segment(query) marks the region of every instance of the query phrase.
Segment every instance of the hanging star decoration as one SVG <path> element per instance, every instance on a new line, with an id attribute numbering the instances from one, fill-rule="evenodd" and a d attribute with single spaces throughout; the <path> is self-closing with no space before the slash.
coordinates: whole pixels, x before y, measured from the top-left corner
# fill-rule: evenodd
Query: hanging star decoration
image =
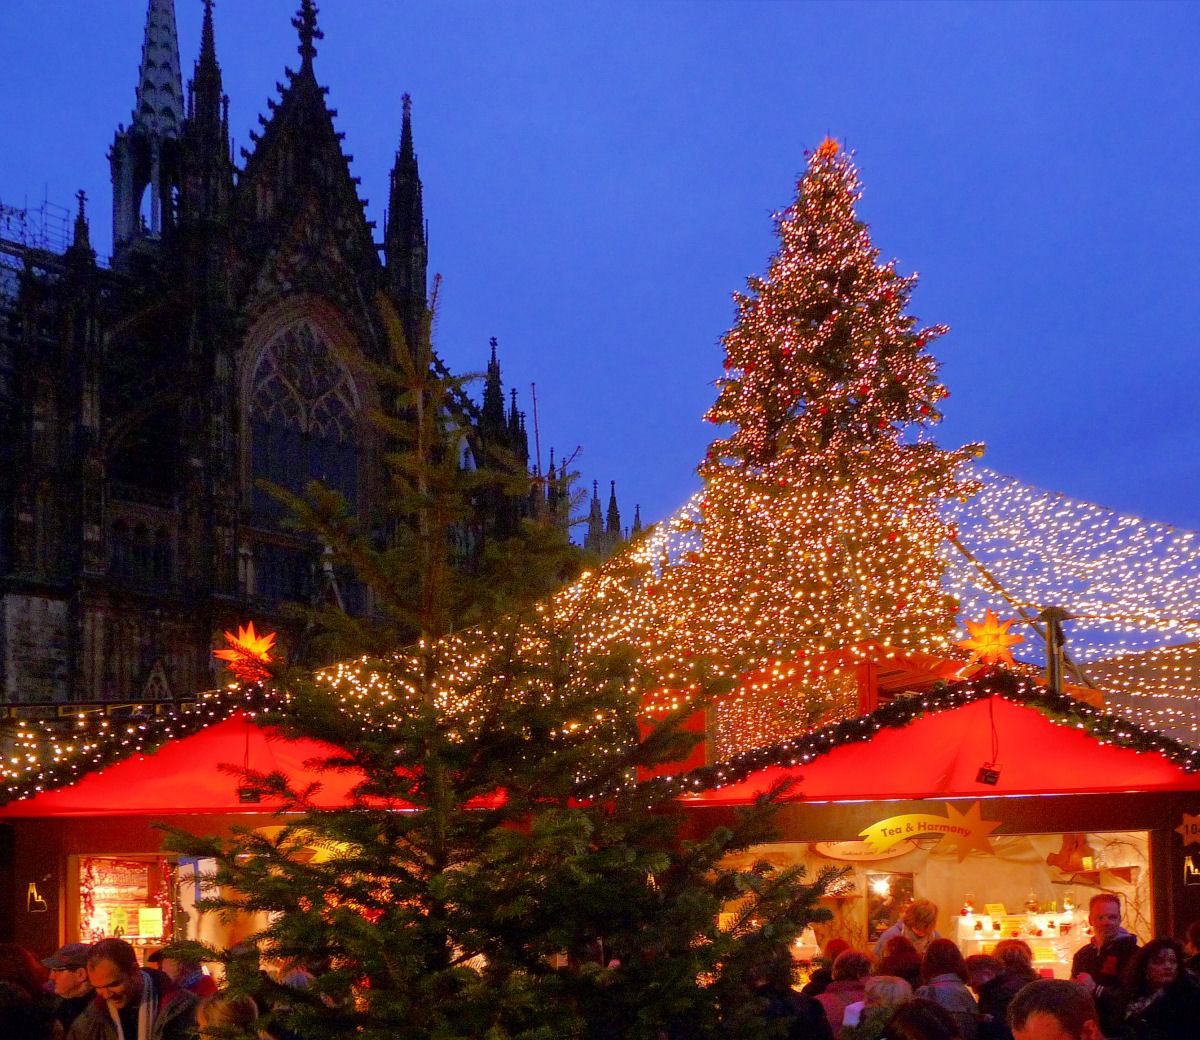
<path id="1" fill-rule="evenodd" d="M 988 608 L 983 622 L 964 621 L 971 637 L 955 644 L 973 652 L 971 657 L 964 666 L 964 670 L 976 661 L 986 664 L 997 665 L 1001 664 L 1016 665 L 1010 647 L 1025 641 L 1023 636 L 1010 633 L 1009 628 L 1017 619 L 1011 619 L 1001 622 L 995 612 Z"/>
<path id="2" fill-rule="evenodd" d="M 274 632 L 260 636 L 256 632 L 252 621 L 245 626 L 239 626 L 236 635 L 228 630 L 224 633 L 226 640 L 230 644 L 228 648 L 214 651 L 214 656 L 228 662 L 227 667 L 237 678 L 247 682 L 263 681 L 269 677 L 269 671 L 265 666 L 273 660 L 270 651 L 275 641 L 276 636 Z"/>
<path id="3" fill-rule="evenodd" d="M 837 141 L 827 136 L 818 148 L 816 152 L 817 157 L 822 159 L 831 158 L 837 155 L 840 149 Z"/>

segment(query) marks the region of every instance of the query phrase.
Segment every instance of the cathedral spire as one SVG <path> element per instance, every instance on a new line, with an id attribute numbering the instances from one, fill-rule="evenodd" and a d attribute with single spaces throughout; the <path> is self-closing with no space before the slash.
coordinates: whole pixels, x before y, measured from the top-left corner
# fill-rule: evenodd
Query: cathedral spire
<path id="1" fill-rule="evenodd" d="M 130 128 L 118 131 L 110 156 L 113 185 L 113 231 L 114 259 L 119 265 L 124 259 L 125 247 L 136 241 L 157 241 L 164 229 L 173 226 L 172 190 L 178 187 L 177 149 L 185 114 L 174 0 L 149 0 L 147 13 L 135 105 Z"/>
<path id="2" fill-rule="evenodd" d="M 598 490 L 598 482 L 593 480 L 593 494 L 591 500 L 584 545 L 585 549 L 603 556 L 607 555 L 607 541 L 605 537 L 603 518 Z"/>
<path id="3" fill-rule="evenodd" d="M 67 251 L 67 255 L 75 260 L 81 260 L 87 263 L 94 263 L 95 254 L 90 244 L 89 225 L 86 213 L 86 193 L 82 189 L 77 192 L 78 208 L 74 224 L 74 234 L 72 243 Z"/>
<path id="4" fill-rule="evenodd" d="M 481 433 L 495 444 L 502 437 L 505 425 L 504 403 L 499 363 L 497 359 L 497 340 L 493 336 L 490 341 L 491 355 L 487 368 L 481 415 Z"/>
<path id="5" fill-rule="evenodd" d="M 615 479 L 610 484 L 610 496 L 607 509 L 606 522 L 606 533 L 611 545 L 615 545 L 621 538 L 621 525 L 620 516 L 615 489 Z"/>
<path id="6" fill-rule="evenodd" d="M 402 124 L 400 148 L 397 157 L 398 161 L 415 162 L 415 158 L 412 129 L 411 114 L 411 96 L 405 92 L 402 99 Z"/>
<path id="7" fill-rule="evenodd" d="M 403 100 L 401 141 L 392 170 L 384 247 L 387 269 L 392 290 L 398 301 L 408 312 L 415 312 L 426 305 L 427 245 L 423 213 L 422 190 L 417 159 L 414 152 L 410 95 L 404 94 Z"/>
<path id="8" fill-rule="evenodd" d="M 78 210 L 74 226 L 74 233 L 73 246 L 77 249 L 90 250 L 89 231 L 89 226 L 86 214 L 86 192 L 82 189 L 77 192 Z"/>
<path id="9" fill-rule="evenodd" d="M 200 65 L 210 64 L 215 66 L 216 62 L 212 12 L 213 8 L 213 0 L 204 0 L 204 14 L 203 18 L 200 59 Z"/>
<path id="10" fill-rule="evenodd" d="M 302 59 L 301 71 L 312 71 L 312 65 L 316 52 L 314 41 L 324 38 L 323 32 L 317 27 L 317 18 L 318 10 L 313 0 L 302 0 L 301 7 L 296 17 L 292 19 L 292 25 L 297 29 L 300 38 L 299 53 Z"/>
<path id="11" fill-rule="evenodd" d="M 217 61 L 213 23 L 213 0 L 204 0 L 204 11 L 200 55 L 195 65 L 192 83 L 195 108 L 190 116 L 209 136 L 222 137 L 224 128 L 223 107 L 224 103 L 221 72 Z"/>
<path id="12" fill-rule="evenodd" d="M 165 137 L 176 137 L 184 117 L 184 107 L 181 68 L 174 4 L 173 0 L 149 0 L 136 96 L 136 106 L 132 116 L 134 128 Z"/>
<path id="13" fill-rule="evenodd" d="M 182 181 L 180 195 L 180 221 L 186 223 L 216 219 L 225 211 L 232 195 L 233 175 L 227 126 L 227 100 L 223 92 L 221 69 L 217 61 L 213 20 L 213 0 L 205 0 L 199 56 L 194 65 L 194 74 L 189 86 L 189 111 L 183 134 Z"/>

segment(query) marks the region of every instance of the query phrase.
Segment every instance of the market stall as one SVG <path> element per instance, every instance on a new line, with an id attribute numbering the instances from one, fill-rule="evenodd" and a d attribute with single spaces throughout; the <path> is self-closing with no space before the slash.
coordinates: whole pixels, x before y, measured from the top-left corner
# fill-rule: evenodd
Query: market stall
<path id="1" fill-rule="evenodd" d="M 780 863 L 802 863 L 811 873 L 832 864 L 845 870 L 826 901 L 834 920 L 816 929 L 819 942 L 840 935 L 858 946 L 870 945 L 913 895 L 930 899 L 939 906 L 938 930 L 969 953 L 988 952 L 1000 938 L 1021 937 L 1032 945 L 1039 969 L 1065 976 L 1072 952 L 1088 940 L 1087 903 L 1094 892 L 1116 893 L 1125 905 L 1125 926 L 1142 936 L 1178 934 L 1200 913 L 1200 826 L 1200 763 L 1195 749 L 1147 731 L 1070 697 L 1056 696 L 1027 681 L 999 673 L 893 701 L 863 716 L 702 769 L 693 781 L 700 791 L 683 795 L 697 830 L 707 828 L 783 781 L 794 785 L 780 814 L 781 841 L 752 852 Z"/>
<path id="2" fill-rule="evenodd" d="M 666 776 L 653 781 L 672 785 L 699 833 L 783 780 L 794 782 L 780 813 L 781 840 L 752 854 L 805 865 L 811 872 L 832 864 L 846 871 L 827 900 L 834 921 L 818 928 L 817 941 L 839 934 L 862 946 L 891 921 L 908 894 L 930 897 L 940 908 L 938 930 L 976 953 L 1015 933 L 1029 940 L 1042 967 L 1062 974 L 1068 954 L 1086 941 L 1087 899 L 1096 891 L 1116 892 L 1126 905 L 1126 925 L 1141 935 L 1179 933 L 1200 910 L 1200 752 L 1069 697 L 1050 694 L 1025 678 L 993 673 L 886 701 L 874 710 L 783 742 L 697 768 L 702 752 L 689 759 L 686 782 Z M 231 826 L 278 827 L 275 807 L 239 782 L 237 767 L 284 772 L 298 782 L 322 781 L 321 804 L 343 805 L 351 775 L 318 775 L 310 764 L 329 749 L 317 742 L 288 740 L 241 712 L 228 718 L 152 720 L 117 736 L 125 742 L 73 778 L 62 769 L 30 780 L 0 812 L 5 878 L 4 933 L 38 949 L 118 929 L 140 945 L 155 945 L 180 929 L 199 934 L 189 911 L 204 863 L 179 863 L 163 855 L 160 822 L 201 833 L 225 834 Z M 172 919 L 172 906 L 183 906 L 186 921 Z"/>

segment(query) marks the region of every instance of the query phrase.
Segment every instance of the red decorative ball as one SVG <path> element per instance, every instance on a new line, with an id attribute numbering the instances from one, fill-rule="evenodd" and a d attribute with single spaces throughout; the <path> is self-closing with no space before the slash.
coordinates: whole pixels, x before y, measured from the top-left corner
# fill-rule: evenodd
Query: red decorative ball
<path id="1" fill-rule="evenodd" d="M 724 369 L 727 371 L 732 369 L 732 363 L 728 358 L 724 362 Z"/>
<path id="2" fill-rule="evenodd" d="M 781 348 L 781 352 L 782 356 L 786 357 L 790 357 L 792 355 L 793 351 L 791 347 L 785 347 Z"/>

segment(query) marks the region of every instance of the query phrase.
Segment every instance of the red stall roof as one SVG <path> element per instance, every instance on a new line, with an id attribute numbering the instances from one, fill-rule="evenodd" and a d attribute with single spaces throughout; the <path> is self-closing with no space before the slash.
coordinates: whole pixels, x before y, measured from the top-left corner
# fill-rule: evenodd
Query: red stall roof
<path id="1" fill-rule="evenodd" d="M 152 755 L 137 754 L 86 776 L 73 784 L 0 806 L 0 818 L 117 815 L 271 812 L 273 805 L 266 800 L 244 804 L 238 799 L 238 777 L 222 770 L 221 765 L 246 766 L 264 773 L 281 771 L 300 787 L 315 780 L 324 785 L 314 800 L 321 807 L 344 806 L 350 789 L 359 777 L 344 772 L 319 772 L 306 763 L 333 754 L 336 749 L 319 741 L 287 739 L 273 729 L 261 727 L 241 712 L 192 734 L 166 743 Z"/>
<path id="2" fill-rule="evenodd" d="M 1200 790 L 1200 773 L 1190 774 L 1158 752 L 1141 752 L 1104 743 L 1080 729 L 1054 723 L 1035 708 L 996 696 L 922 716 L 900 729 L 881 728 L 869 741 L 842 745 L 795 766 L 773 766 L 759 770 L 741 782 L 684 797 L 684 802 L 703 804 L 746 804 L 784 777 L 801 777 L 792 794 L 805 801 L 842 801 L 1141 791 Z M 980 767 L 993 759 L 993 719 L 1000 774 L 995 787 L 975 781 Z"/>
<path id="3" fill-rule="evenodd" d="M 1032 706 L 995 696 L 926 713 L 900 728 L 881 728 L 868 740 L 834 747 L 801 764 L 764 767 L 741 781 L 681 798 L 685 804 L 745 805 L 784 777 L 800 777 L 791 797 L 814 802 L 1146 791 L 1200 790 L 1200 773 L 1190 774 L 1159 752 L 1144 752 L 1105 743 L 1081 729 L 1055 723 Z M 357 776 L 344 773 L 322 773 L 310 764 L 336 750 L 320 741 L 288 739 L 241 713 L 168 743 L 152 754 L 137 754 L 83 777 L 78 782 L 0 806 L 0 818 L 75 816 L 271 812 L 274 805 L 267 801 L 244 804 L 239 800 L 237 778 L 219 767 L 244 764 L 260 772 L 282 771 L 298 786 L 317 781 L 323 785 L 315 803 L 326 808 L 344 805 Z M 992 787 L 975 780 L 981 764 L 993 761 L 993 741 L 997 749 L 998 782 Z"/>

